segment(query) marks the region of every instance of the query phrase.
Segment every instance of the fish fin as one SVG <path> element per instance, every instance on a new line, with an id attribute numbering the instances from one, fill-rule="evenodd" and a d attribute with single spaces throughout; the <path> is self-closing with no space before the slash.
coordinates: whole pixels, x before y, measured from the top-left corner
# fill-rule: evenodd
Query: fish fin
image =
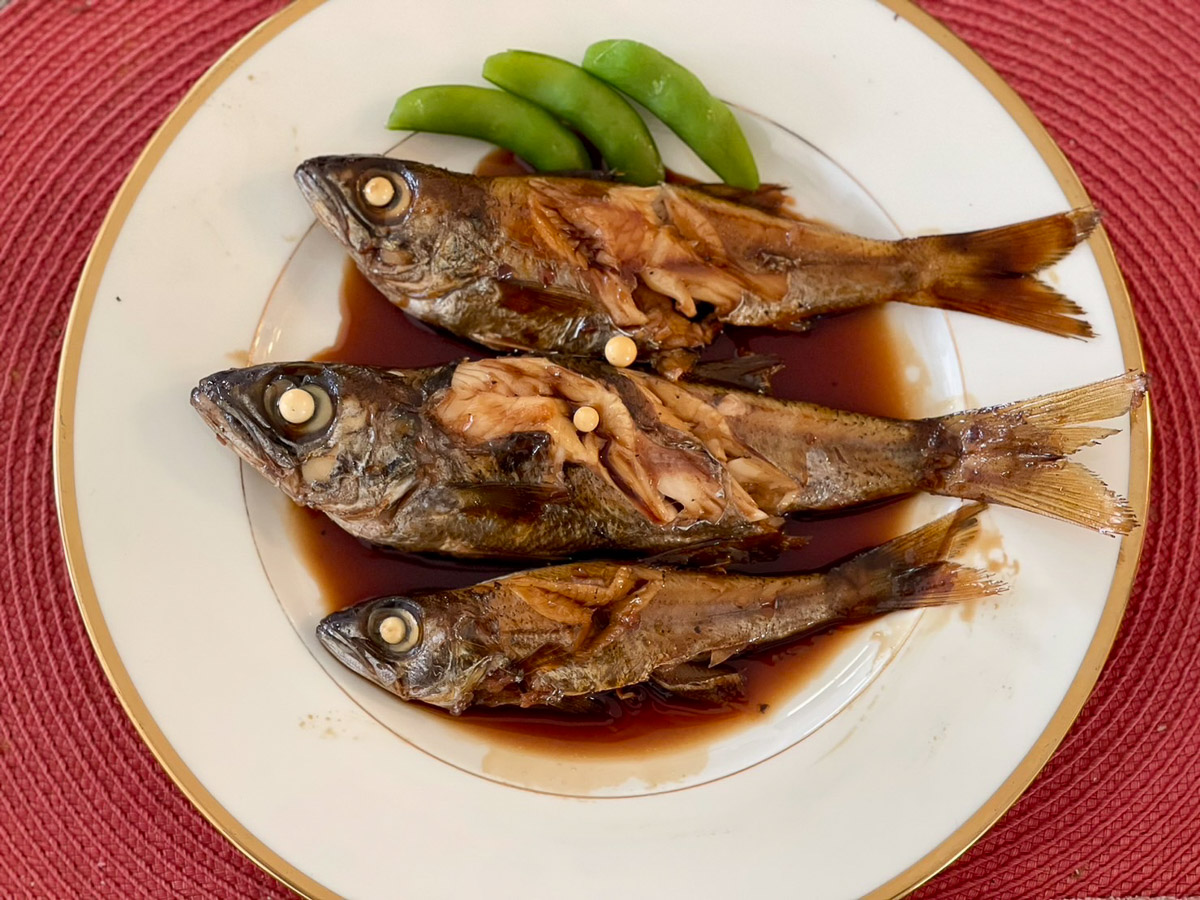
<path id="1" fill-rule="evenodd" d="M 743 648 L 725 648 L 717 650 L 710 651 L 709 659 L 707 664 L 708 668 L 713 669 L 720 666 L 739 652 Z"/>
<path id="2" fill-rule="evenodd" d="M 527 485 L 503 483 L 483 483 L 475 484 L 466 483 L 446 485 L 459 499 L 460 508 L 464 514 L 489 513 L 498 508 L 535 513 L 545 505 L 570 503 L 570 495 L 564 487 L 553 485 Z"/>
<path id="3" fill-rule="evenodd" d="M 701 361 L 698 353 L 688 350 L 670 350 L 655 353 L 649 361 L 655 372 L 671 381 L 685 380 L 720 387 L 730 387 L 761 394 L 772 394 L 772 377 L 783 368 L 782 359 L 772 354 L 747 353 L 719 360 Z"/>
<path id="4" fill-rule="evenodd" d="M 1149 376 L 1142 372 L 1131 371 L 1102 381 L 1043 395 L 993 408 L 998 412 L 1003 411 L 1010 416 L 1019 416 L 1023 422 L 1037 425 L 1058 426 L 1099 421 L 1123 415 L 1140 404 L 1149 387 Z"/>
<path id="5" fill-rule="evenodd" d="M 743 676 L 731 666 L 718 665 L 712 667 L 696 662 L 686 662 L 654 670 L 649 677 L 652 682 L 673 694 L 691 699 L 718 702 L 741 699 L 744 695 L 745 685 Z"/>
<path id="6" fill-rule="evenodd" d="M 681 377 L 687 380 L 722 387 L 733 387 L 762 394 L 772 393 L 772 377 L 783 368 L 783 361 L 775 355 L 751 353 L 722 360 L 699 362 Z"/>
<path id="7" fill-rule="evenodd" d="M 1032 328 L 1057 335 L 1085 338 L 1095 336 L 1092 327 L 1082 316 L 1083 309 L 1034 275 L 1060 260 L 1091 233 L 1101 219 L 1097 210 L 1088 209 L 1050 216 L 1005 227 L 967 233 L 921 237 L 902 242 L 905 247 L 923 261 L 931 276 L 923 291 L 905 299 L 911 303 L 966 312 Z"/>
<path id="8" fill-rule="evenodd" d="M 881 562 L 896 568 L 917 567 L 948 559 L 956 555 L 978 536 L 980 529 L 978 517 L 987 507 L 981 503 L 968 503 L 941 517 L 853 557 L 848 562 L 861 561 L 869 566 Z"/>
<path id="9" fill-rule="evenodd" d="M 699 353 L 693 350 L 683 349 L 668 350 L 656 352 L 647 360 L 655 373 L 671 381 L 676 381 L 687 376 L 699 362 Z"/>
<path id="10" fill-rule="evenodd" d="M 502 282 L 496 300 L 497 306 L 528 316 L 536 316 L 550 314 L 563 317 L 585 315 L 596 310 L 596 301 L 585 293 L 556 288 L 549 288 L 538 282 L 512 280 Z M 528 350 L 527 344 L 514 345 L 513 349 Z"/>
<path id="11" fill-rule="evenodd" d="M 780 215 L 789 199 L 784 185 L 763 183 L 756 189 L 741 188 L 722 183 L 698 183 L 685 185 L 691 189 L 718 199 L 751 207 L 770 214 Z"/>
<path id="12" fill-rule="evenodd" d="M 951 562 L 939 562 L 895 573 L 874 592 L 868 592 L 847 614 L 846 619 L 867 618 L 891 612 L 959 603 L 997 594 L 1007 590 L 1007 585 L 994 579 L 985 571 Z"/>
<path id="13" fill-rule="evenodd" d="M 974 482 L 962 486 L 956 496 L 970 496 L 1044 515 L 1111 535 L 1126 535 L 1138 524 L 1136 516 L 1124 498 L 1107 488 L 1098 476 L 1079 463 L 1060 459 L 1026 464 L 1018 472 L 1008 463 L 986 463 L 975 471 Z"/>
<path id="14" fill-rule="evenodd" d="M 948 604 L 995 594 L 1006 589 L 1006 585 L 993 579 L 985 572 L 948 561 L 979 534 L 978 517 L 985 507 L 981 504 L 968 504 L 955 511 L 881 545 L 859 554 L 829 570 L 825 577 L 850 587 L 843 595 L 850 599 L 842 614 L 847 619 L 865 618 L 892 611 Z"/>
<path id="15" fill-rule="evenodd" d="M 1100 382 L 1001 406 L 952 415 L 936 420 L 938 432 L 931 444 L 930 468 L 925 486 L 932 491 L 972 500 L 991 501 L 1056 518 L 1108 534 L 1128 534 L 1138 523 L 1127 501 L 1109 489 L 1098 476 L 1080 464 L 1064 457 L 1115 432 L 1083 423 L 1120 416 L 1139 406 L 1149 384 L 1145 373 L 1131 372 Z"/>
<path id="16" fill-rule="evenodd" d="M 1036 440 L 1040 442 L 1048 454 L 1066 457 L 1071 455 L 1084 447 L 1096 445 L 1104 439 L 1118 433 L 1117 429 L 1081 426 L 1064 429 L 1056 429 L 1033 426 L 1028 428 L 1019 426 L 1013 430 L 1019 440 Z"/>
<path id="17" fill-rule="evenodd" d="M 644 565 L 697 568 L 717 568 L 729 565 L 739 565 L 760 561 L 773 560 L 786 551 L 806 545 L 809 538 L 799 535 L 789 535 L 773 530 L 768 532 L 751 535 L 741 538 L 704 541 L 661 552 L 643 559 Z"/>

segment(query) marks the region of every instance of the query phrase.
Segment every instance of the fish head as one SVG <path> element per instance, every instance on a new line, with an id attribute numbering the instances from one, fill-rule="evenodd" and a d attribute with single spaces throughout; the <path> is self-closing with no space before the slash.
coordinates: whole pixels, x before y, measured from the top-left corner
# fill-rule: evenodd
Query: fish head
<path id="1" fill-rule="evenodd" d="M 321 223 L 343 243 L 364 275 L 393 300 L 402 303 L 405 297 L 432 297 L 463 286 L 489 273 L 492 263 L 487 243 L 489 198 L 481 179 L 417 163 L 378 156 L 321 156 L 304 161 L 295 171 L 295 181 Z"/>
<path id="2" fill-rule="evenodd" d="M 419 466 L 416 456 L 422 393 L 416 382 L 416 373 L 384 373 L 359 367 L 302 362 L 264 365 L 221 371 L 202 379 L 191 395 L 191 403 L 219 439 L 296 502 L 342 516 L 366 515 L 399 501 L 415 487 Z"/>
<path id="3" fill-rule="evenodd" d="M 426 702 L 459 714 L 471 704 L 476 686 L 488 675 L 496 658 L 484 648 L 475 616 L 455 591 L 445 591 L 422 595 L 381 597 L 329 615 L 317 625 L 317 637 L 325 648 L 346 667 L 405 700 Z"/>

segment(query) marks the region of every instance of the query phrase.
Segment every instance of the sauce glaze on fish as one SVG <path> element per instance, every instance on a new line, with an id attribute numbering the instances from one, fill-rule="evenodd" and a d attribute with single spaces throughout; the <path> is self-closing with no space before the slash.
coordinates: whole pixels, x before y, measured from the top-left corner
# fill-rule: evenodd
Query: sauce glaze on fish
<path id="1" fill-rule="evenodd" d="M 676 351 L 709 345 L 725 324 L 791 330 L 805 327 L 815 317 L 893 301 L 971 312 L 1057 334 L 1085 337 L 1093 334 L 1078 306 L 1035 277 L 1085 238 L 1099 221 L 1094 210 L 1078 210 L 997 229 L 890 241 L 870 240 L 771 209 L 769 193 L 744 195 L 723 186 L 667 184 L 639 188 L 597 179 L 526 174 L 479 177 L 374 155 L 311 158 L 297 169 L 296 180 L 320 221 L 344 244 L 368 280 L 410 315 L 491 348 L 599 357 L 610 338 L 626 334 L 644 351 Z M 362 192 L 382 178 L 394 187 L 387 205 L 373 205 Z M 504 286 L 536 290 L 536 305 L 512 304 Z"/>
<path id="2" fill-rule="evenodd" d="M 584 554 L 692 552 L 707 545 L 771 550 L 789 513 L 843 509 L 921 491 L 1015 506 L 1109 533 L 1126 533 L 1136 523 L 1127 503 L 1068 456 L 1113 432 L 1084 424 L 1121 415 L 1141 400 L 1146 380 L 1139 372 L 1005 406 L 922 420 L 884 419 L 572 359 L 509 356 L 406 371 L 292 362 L 225 371 L 204 378 L 192 394 L 193 404 L 218 437 L 296 502 L 320 509 L 353 534 L 373 543 L 406 550 L 469 557 L 561 558 Z M 289 390 L 304 390 L 314 397 L 314 417 L 300 424 L 286 422 L 276 403 Z M 600 427 L 585 434 L 576 430 L 571 417 L 583 405 L 598 411 Z"/>

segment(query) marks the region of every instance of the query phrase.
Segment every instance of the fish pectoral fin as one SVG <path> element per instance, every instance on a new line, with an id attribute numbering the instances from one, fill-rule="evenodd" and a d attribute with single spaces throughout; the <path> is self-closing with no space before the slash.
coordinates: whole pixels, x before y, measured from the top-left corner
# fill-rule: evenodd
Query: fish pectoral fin
<path id="1" fill-rule="evenodd" d="M 487 513 L 498 509 L 535 514 L 545 505 L 569 503 L 571 497 L 565 488 L 557 485 L 526 485 L 501 482 L 497 483 L 459 484 L 448 485 L 459 499 L 460 509 L 465 513 L 482 512 Z"/>
<path id="2" fill-rule="evenodd" d="M 760 525 L 762 530 L 749 533 L 743 536 L 697 542 L 646 557 L 642 561 L 645 565 L 693 568 L 714 568 L 777 559 L 783 552 L 806 545 L 809 539 L 805 536 L 784 534 L 779 530 L 783 525 L 782 519 L 770 518 L 754 524 Z"/>
<path id="3" fill-rule="evenodd" d="M 656 684 L 671 693 L 691 699 L 722 702 L 740 699 L 744 694 L 745 685 L 743 676 L 732 667 L 724 665 L 709 667 L 696 662 L 687 662 L 654 670 L 649 678 Z"/>
<path id="4" fill-rule="evenodd" d="M 500 304 L 525 316 L 536 318 L 546 315 L 557 316 L 584 316 L 593 314 L 599 309 L 596 299 L 583 290 L 571 290 L 557 286 L 549 288 L 539 281 L 513 280 L 505 282 L 515 291 L 501 293 Z M 513 349 L 528 350 L 527 345 L 521 344 Z"/>

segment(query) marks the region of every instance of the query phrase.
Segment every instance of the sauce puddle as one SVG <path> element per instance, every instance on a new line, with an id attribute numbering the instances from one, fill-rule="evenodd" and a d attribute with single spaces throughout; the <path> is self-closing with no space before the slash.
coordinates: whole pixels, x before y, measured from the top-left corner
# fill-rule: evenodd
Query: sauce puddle
<path id="1" fill-rule="evenodd" d="M 703 744 L 777 709 L 820 674 L 843 651 L 873 631 L 871 622 L 819 634 L 731 661 L 746 677 L 747 691 L 743 701 L 716 706 L 684 700 L 647 687 L 634 688 L 625 699 L 604 697 L 593 712 L 568 714 L 548 710 L 470 710 L 455 723 L 516 751 L 606 757 Z M 800 334 L 743 332 L 722 336 L 706 356 L 719 359 L 738 351 L 778 355 L 786 366 L 773 378 L 776 395 L 869 414 L 902 417 L 908 413 L 903 370 L 915 361 L 905 359 L 881 309 L 866 309 L 821 322 Z M 364 546 L 317 511 L 291 506 L 291 530 L 331 612 L 373 597 L 421 588 L 458 588 L 531 566 L 430 559 Z M 335 344 L 313 357 L 317 360 L 409 369 L 484 355 L 477 347 L 421 325 L 388 303 L 347 260 L 341 290 L 341 326 Z M 894 502 L 841 515 L 796 519 L 790 530 L 809 537 L 809 543 L 769 562 L 735 568 L 749 572 L 792 572 L 813 569 L 894 537 L 903 530 L 904 502 Z M 491 154 L 479 167 L 491 175 L 511 170 L 502 155 Z M 448 713 L 428 707 L 429 714 L 449 717 Z"/>

